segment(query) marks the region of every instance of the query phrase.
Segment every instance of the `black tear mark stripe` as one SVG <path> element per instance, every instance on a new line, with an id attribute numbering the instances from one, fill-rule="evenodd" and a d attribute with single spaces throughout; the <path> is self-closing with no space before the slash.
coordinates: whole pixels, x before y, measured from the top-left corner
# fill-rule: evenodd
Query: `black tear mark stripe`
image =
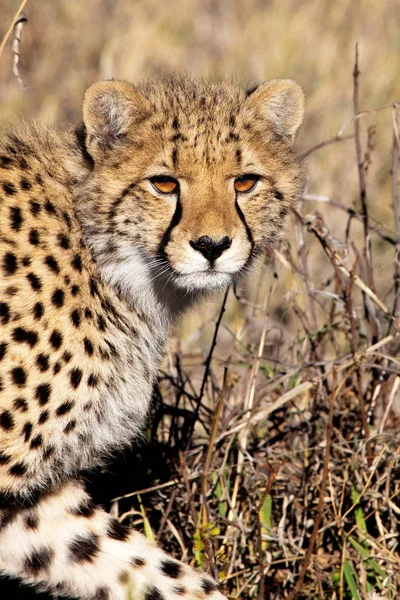
<path id="1" fill-rule="evenodd" d="M 251 245 L 252 250 L 254 246 L 254 241 L 252 233 L 249 226 L 248 225 L 244 215 L 239 205 L 236 196 L 235 201 L 235 207 L 238 215 L 244 227 L 249 241 Z"/>
<path id="2" fill-rule="evenodd" d="M 182 217 L 182 206 L 180 201 L 180 197 L 178 194 L 176 208 L 171 220 L 171 221 L 162 238 L 157 251 L 157 255 L 166 260 L 165 249 L 170 239 L 172 230 L 178 225 Z"/>

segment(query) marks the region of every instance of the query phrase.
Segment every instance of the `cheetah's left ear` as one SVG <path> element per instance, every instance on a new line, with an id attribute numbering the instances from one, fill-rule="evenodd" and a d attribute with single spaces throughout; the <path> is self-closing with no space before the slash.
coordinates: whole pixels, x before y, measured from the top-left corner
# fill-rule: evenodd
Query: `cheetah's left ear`
<path id="1" fill-rule="evenodd" d="M 262 115 L 268 119 L 275 130 L 278 134 L 293 141 L 302 122 L 304 114 L 304 95 L 302 89 L 293 80 L 277 79 L 268 82 L 260 86 L 250 93 L 245 105 L 256 115 Z"/>
<path id="2" fill-rule="evenodd" d="M 104 81 L 93 84 L 86 92 L 83 105 L 83 118 L 87 134 L 87 147 L 89 152 L 95 159 L 105 154 L 123 139 L 131 127 L 136 125 L 150 114 L 149 102 L 131 84 L 121 81 Z"/>

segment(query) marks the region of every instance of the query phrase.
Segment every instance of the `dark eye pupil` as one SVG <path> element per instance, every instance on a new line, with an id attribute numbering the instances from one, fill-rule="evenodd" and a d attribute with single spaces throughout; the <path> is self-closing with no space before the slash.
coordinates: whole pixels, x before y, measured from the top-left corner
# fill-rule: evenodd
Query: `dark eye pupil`
<path id="1" fill-rule="evenodd" d="M 153 181 L 161 183 L 167 183 L 172 182 L 170 183 L 175 183 L 175 180 L 172 178 L 168 176 L 157 176 L 152 178 Z"/>
<path id="2" fill-rule="evenodd" d="M 255 181 L 259 179 L 260 178 L 256 175 L 252 174 L 250 174 L 241 176 L 237 179 L 238 182 L 251 181 Z"/>

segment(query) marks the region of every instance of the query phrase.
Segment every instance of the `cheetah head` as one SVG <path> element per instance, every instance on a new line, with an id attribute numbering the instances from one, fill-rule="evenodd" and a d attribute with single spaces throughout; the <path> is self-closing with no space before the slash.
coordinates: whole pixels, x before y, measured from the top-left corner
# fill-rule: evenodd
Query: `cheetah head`
<path id="1" fill-rule="evenodd" d="M 189 292 L 225 287 L 248 268 L 254 256 L 280 234 L 285 216 L 298 194 L 301 178 L 293 143 L 303 117 L 304 103 L 301 88 L 291 80 L 275 80 L 248 91 L 229 83 L 213 84 L 180 77 L 134 86 L 126 82 L 112 81 L 96 83 L 86 93 L 83 110 L 87 150 L 94 164 L 83 191 L 80 209 L 87 238 L 106 277 L 121 288 L 134 289 L 142 282 L 157 281 Z"/>

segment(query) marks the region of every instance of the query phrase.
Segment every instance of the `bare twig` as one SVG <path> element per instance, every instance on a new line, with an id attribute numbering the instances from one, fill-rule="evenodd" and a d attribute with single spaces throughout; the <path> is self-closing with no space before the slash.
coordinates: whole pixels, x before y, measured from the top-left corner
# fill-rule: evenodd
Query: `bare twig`
<path id="1" fill-rule="evenodd" d="M 13 31 L 15 25 L 28 0 L 22 0 L 22 1 L 14 17 L 10 26 L 2 40 L 0 44 L 0 57 L 8 40 L 8 39 Z"/>
<path id="2" fill-rule="evenodd" d="M 20 46 L 22 29 L 24 25 L 28 20 L 25 13 L 21 12 L 19 16 L 15 23 L 14 28 L 14 34 L 12 46 L 12 51 L 14 56 L 13 61 L 13 72 L 22 88 L 26 90 L 26 86 L 20 75 L 19 70 L 20 50 Z"/>

